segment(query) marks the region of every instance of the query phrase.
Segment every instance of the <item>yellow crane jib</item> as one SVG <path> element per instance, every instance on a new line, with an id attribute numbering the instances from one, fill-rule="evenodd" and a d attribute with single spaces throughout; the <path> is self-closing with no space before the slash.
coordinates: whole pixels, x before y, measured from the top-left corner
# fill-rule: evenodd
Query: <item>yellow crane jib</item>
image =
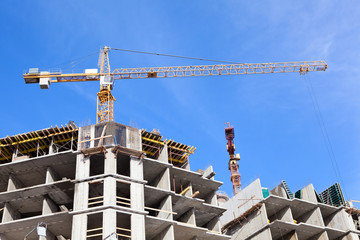
<path id="1" fill-rule="evenodd" d="M 71 73 L 67 74 L 60 71 L 42 71 L 38 68 L 30 68 L 29 71 L 23 74 L 24 79 L 26 84 L 38 83 L 41 89 L 48 89 L 51 83 L 70 82 L 100 81 L 100 92 L 98 93 L 97 118 L 97 123 L 112 121 L 114 120 L 113 113 L 113 102 L 115 99 L 111 93 L 114 85 L 114 81 L 118 79 L 158 78 L 173 77 L 213 76 L 220 75 L 260 74 L 273 73 L 300 72 L 298 73 L 303 74 L 314 71 L 324 71 L 328 68 L 326 62 L 322 61 L 285 62 L 281 63 L 252 63 L 209 65 L 187 66 L 154 67 L 134 68 L 122 68 L 111 71 L 108 55 L 111 49 L 110 47 L 105 47 L 100 50 L 98 65 L 99 69 L 87 69 L 82 73 Z"/>

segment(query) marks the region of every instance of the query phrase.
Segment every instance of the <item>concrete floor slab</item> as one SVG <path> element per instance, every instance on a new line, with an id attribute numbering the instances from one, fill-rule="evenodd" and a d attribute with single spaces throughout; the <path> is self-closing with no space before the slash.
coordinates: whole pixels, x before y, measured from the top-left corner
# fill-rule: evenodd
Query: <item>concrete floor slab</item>
<path id="1" fill-rule="evenodd" d="M 149 159 L 143 159 L 144 167 L 143 165 L 144 173 L 144 180 L 148 181 L 151 184 L 154 179 L 155 179 L 163 173 L 167 168 L 171 167 L 171 165 L 166 163 L 155 160 Z"/>
<path id="2" fill-rule="evenodd" d="M 66 204 L 72 201 L 73 196 L 68 196 L 67 193 L 71 192 L 75 185 L 68 179 L 52 183 L 39 185 L 31 187 L 0 193 L 0 202 L 9 202 L 9 201 L 13 202 L 20 201 L 24 199 L 35 197 L 40 197 L 46 194 L 51 195 L 52 200 L 59 204 Z"/>
<path id="3" fill-rule="evenodd" d="M 169 195 L 173 195 L 174 194 L 173 192 L 158 188 L 147 185 L 146 184 L 144 190 L 145 198 L 145 206 L 150 207 L 157 205 L 159 205 L 162 200 Z"/>
<path id="4" fill-rule="evenodd" d="M 326 227 L 325 228 L 329 238 L 329 240 L 333 240 L 338 239 L 342 236 L 344 236 L 346 233 L 346 231 L 342 231 L 337 229 Z"/>
<path id="5" fill-rule="evenodd" d="M 198 196 L 196 197 L 201 198 L 205 197 L 209 194 L 214 191 L 217 191 L 222 184 L 222 182 L 207 179 L 202 177 L 202 174 L 201 174 L 197 172 L 193 172 L 188 170 L 175 167 L 174 167 L 170 169 L 170 175 L 172 180 L 173 176 L 176 180 L 187 181 L 191 182 L 193 187 L 194 191 L 198 191 L 200 192 Z"/>
<path id="6" fill-rule="evenodd" d="M 30 186 L 45 183 L 46 169 L 50 166 L 63 177 L 67 177 L 73 180 L 75 172 L 76 154 L 72 151 L 63 152 L 50 155 L 42 156 L 25 160 L 21 160 L 0 165 L 0 178 L 2 183 L 7 183 L 10 173 L 14 174 L 25 186 Z"/>
<path id="7" fill-rule="evenodd" d="M 318 203 L 318 205 L 320 209 L 321 213 L 324 219 L 325 218 L 326 218 L 335 213 L 341 209 L 342 209 L 342 207 L 338 207 L 332 206 L 326 204 L 320 203 Z"/>
<path id="8" fill-rule="evenodd" d="M 151 216 L 146 216 L 145 220 L 146 238 L 147 239 L 152 239 L 163 231 L 169 226 L 175 223 L 174 221 L 164 219 Z"/>
<path id="9" fill-rule="evenodd" d="M 62 235 L 67 238 L 71 238 L 71 232 L 72 218 L 68 212 L 62 212 L 60 213 L 56 213 L 51 215 L 43 216 L 38 216 L 25 219 L 16 220 L 8 223 L 4 223 L 0 225 L 0 233 L 2 233 L 6 236 L 8 240 L 16 240 L 23 239 L 25 235 L 29 232 L 35 227 L 36 227 L 38 223 L 43 222 L 48 225 L 48 230 L 55 235 Z M 28 240 L 36 238 L 30 238 L 36 236 L 36 234 L 32 234 Z"/>
<path id="10" fill-rule="evenodd" d="M 177 213 L 177 215 L 173 218 L 177 219 L 183 215 L 185 213 L 192 208 L 196 209 L 195 210 L 195 215 L 196 223 L 198 226 L 202 226 L 207 223 L 215 217 L 221 215 L 224 211 L 225 213 L 226 209 L 222 207 L 212 205 L 204 203 L 204 200 L 185 196 L 179 194 L 175 194 L 173 197 L 173 211 Z"/>

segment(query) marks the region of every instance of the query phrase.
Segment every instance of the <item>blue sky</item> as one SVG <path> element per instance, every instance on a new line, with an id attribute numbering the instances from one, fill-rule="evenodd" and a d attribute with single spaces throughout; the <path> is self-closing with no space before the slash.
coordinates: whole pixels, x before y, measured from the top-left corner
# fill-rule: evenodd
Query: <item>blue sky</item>
<path id="1" fill-rule="evenodd" d="M 328 71 L 308 74 L 315 92 L 338 166 L 333 168 L 304 79 L 298 73 L 264 75 L 132 80 L 118 81 L 113 92 L 117 100 L 115 104 L 115 118 L 117 122 L 150 130 L 158 128 L 165 137 L 197 147 L 196 153 L 190 158 L 192 171 L 212 164 L 217 174 L 216 179 L 225 182 L 221 189 L 231 194 L 232 190 L 227 167 L 228 158 L 224 133 L 224 123 L 229 121 L 235 128 L 236 136 L 235 140 L 237 152 L 241 154 L 240 169 L 244 186 L 259 176 L 264 187 L 274 188 L 281 180 L 286 180 L 293 192 L 312 182 L 319 193 L 340 180 L 347 199 L 360 200 L 360 165 L 359 156 L 360 112 L 359 84 L 360 3 L 356 1 L 301 1 L 295 2 L 282 0 L 264 1 L 94 1 L 43 1 L 25 0 L 15 5 L 11 0 L 1 0 L 0 5 L 0 24 L 2 35 L 0 39 L 2 85 L 0 92 L 3 107 L 0 120 L 0 137 L 67 123 L 71 119 L 81 126 L 96 122 L 96 94 L 99 88 L 98 82 L 51 85 L 50 90 L 40 90 L 38 85 L 25 85 L 22 76 L 23 71 L 31 67 L 45 69 L 59 67 L 75 72 L 97 67 L 97 54 L 71 68 L 71 61 L 95 52 L 105 45 L 112 47 L 239 62 L 272 62 L 325 60 L 328 64 Z M 113 51 L 109 54 L 112 69 L 130 67 L 165 66 L 213 64 L 210 62 L 170 58 Z M 336 176 L 335 171 L 340 171 L 340 177 Z"/>

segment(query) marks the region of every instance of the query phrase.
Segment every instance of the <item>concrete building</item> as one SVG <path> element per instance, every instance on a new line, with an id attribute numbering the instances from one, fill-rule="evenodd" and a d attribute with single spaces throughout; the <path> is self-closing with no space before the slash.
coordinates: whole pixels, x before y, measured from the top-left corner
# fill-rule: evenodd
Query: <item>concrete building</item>
<path id="1" fill-rule="evenodd" d="M 259 178 L 252 183 L 221 206 L 228 209 L 220 219 L 221 223 L 225 223 L 222 227 L 222 231 L 236 240 L 243 240 L 247 239 L 258 240 L 329 240 L 359 240 L 360 232 L 357 224 L 358 222 L 359 211 L 354 211 L 350 214 L 348 209 L 343 206 L 332 206 L 321 202 L 312 184 L 296 192 L 295 197 L 290 192 L 286 183 L 282 183 L 269 192 L 267 189 L 262 188 Z"/>
<path id="2" fill-rule="evenodd" d="M 222 183 L 214 180 L 214 173 L 211 167 L 203 171 L 194 172 L 190 170 L 188 158 L 194 151 L 192 147 L 169 140 L 164 140 L 158 132 L 149 132 L 112 122 L 100 124 L 77 128 L 74 123 L 64 126 L 50 128 L 0 139 L 0 240 L 20 240 L 41 222 L 47 224 L 47 236 L 38 236 L 34 230 L 26 239 L 63 239 L 81 240 L 92 239 L 97 240 L 106 238 L 115 232 L 120 239 L 142 240 L 147 239 L 185 240 L 202 239 L 230 239 L 231 237 L 221 233 L 219 218 L 226 209 L 217 205 L 216 192 Z"/>

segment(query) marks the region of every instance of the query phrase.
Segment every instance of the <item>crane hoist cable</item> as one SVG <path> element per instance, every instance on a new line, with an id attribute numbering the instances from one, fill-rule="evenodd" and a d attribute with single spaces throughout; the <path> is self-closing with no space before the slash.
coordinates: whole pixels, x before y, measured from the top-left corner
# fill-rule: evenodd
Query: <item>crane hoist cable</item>
<path id="1" fill-rule="evenodd" d="M 348 198 L 348 196 L 342 178 L 337 161 L 332 145 L 328 132 L 327 128 L 324 121 L 323 115 L 320 108 L 317 98 L 316 94 L 312 85 L 310 77 L 306 74 L 304 76 L 304 81 L 312 102 L 313 107 L 319 127 L 323 138 L 324 143 L 332 165 L 337 181 L 339 181 L 343 187 L 346 198 Z"/>

